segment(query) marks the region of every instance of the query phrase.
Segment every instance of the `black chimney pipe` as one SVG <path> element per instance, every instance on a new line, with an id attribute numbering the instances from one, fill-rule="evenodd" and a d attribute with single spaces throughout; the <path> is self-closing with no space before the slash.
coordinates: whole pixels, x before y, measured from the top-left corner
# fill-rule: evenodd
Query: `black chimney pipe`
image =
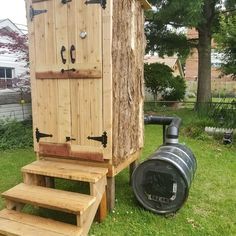
<path id="1" fill-rule="evenodd" d="M 181 118 L 177 117 L 170 117 L 152 116 L 145 116 L 144 119 L 144 123 L 147 124 L 154 124 L 163 125 L 163 143 L 166 144 L 178 144 L 179 131 L 179 127 L 180 127 L 182 121 Z M 166 130 L 166 125 L 168 125 L 167 129 Z"/>

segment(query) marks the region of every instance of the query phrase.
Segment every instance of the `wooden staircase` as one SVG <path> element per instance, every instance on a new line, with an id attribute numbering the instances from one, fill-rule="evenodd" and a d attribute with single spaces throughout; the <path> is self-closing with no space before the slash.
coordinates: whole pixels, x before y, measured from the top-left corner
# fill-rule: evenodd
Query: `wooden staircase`
<path id="1" fill-rule="evenodd" d="M 105 191 L 107 182 L 106 176 L 107 172 L 107 168 L 94 167 L 86 165 L 67 163 L 62 161 L 42 160 L 38 160 L 22 168 L 24 182 L 3 193 L 2 195 L 5 199 L 6 203 L 6 209 L 0 211 L 0 235 L 14 236 L 18 235 L 25 236 L 33 236 L 37 235 L 41 236 L 60 236 L 64 235 L 69 236 L 86 236 L 88 233 L 100 204 L 106 205 Z M 75 214 L 77 225 L 73 225 L 49 219 L 23 213 L 21 211 L 25 204 L 29 204 L 35 206 Z M 79 181 L 88 182 L 90 186 L 90 195 L 49 188 L 50 184 L 47 180 L 53 177 Z"/>

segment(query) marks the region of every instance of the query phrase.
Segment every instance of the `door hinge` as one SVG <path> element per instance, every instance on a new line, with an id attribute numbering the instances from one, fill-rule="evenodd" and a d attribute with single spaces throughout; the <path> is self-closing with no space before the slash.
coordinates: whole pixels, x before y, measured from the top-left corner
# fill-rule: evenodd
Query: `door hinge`
<path id="1" fill-rule="evenodd" d="M 35 134 L 37 142 L 39 142 L 41 138 L 52 137 L 54 136 L 51 134 L 49 134 L 41 133 L 37 127 L 35 133 Z"/>
<path id="2" fill-rule="evenodd" d="M 108 139 L 107 141 L 108 137 L 107 136 L 107 132 L 104 132 L 102 136 L 94 137 L 89 136 L 87 137 L 89 140 L 93 140 L 96 141 L 101 142 L 104 148 L 108 147 L 107 146 Z"/>
<path id="3" fill-rule="evenodd" d="M 105 0 L 86 0 L 85 2 L 86 6 L 88 4 L 100 4 L 103 9 L 107 9 L 106 8 L 107 1 Z"/>
<path id="4" fill-rule="evenodd" d="M 30 20 L 33 21 L 34 17 L 37 15 L 39 15 L 47 12 L 46 8 L 45 10 L 35 10 L 31 5 L 30 7 L 30 11 L 29 9 L 30 13 L 29 11 Z"/>

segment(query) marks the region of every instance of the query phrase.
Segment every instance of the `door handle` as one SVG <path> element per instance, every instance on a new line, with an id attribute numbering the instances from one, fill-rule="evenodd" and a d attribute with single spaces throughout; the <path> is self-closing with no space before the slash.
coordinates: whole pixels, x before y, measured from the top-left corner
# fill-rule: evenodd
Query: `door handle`
<path id="1" fill-rule="evenodd" d="M 76 60 L 74 56 L 74 53 L 72 53 L 76 51 L 76 49 L 74 45 L 72 45 L 70 49 L 70 55 L 72 64 L 74 64 Z"/>
<path id="2" fill-rule="evenodd" d="M 66 60 L 67 61 L 64 57 L 64 53 L 66 50 L 65 46 L 62 46 L 61 49 L 61 55 L 62 63 L 65 64 L 66 64 Z"/>

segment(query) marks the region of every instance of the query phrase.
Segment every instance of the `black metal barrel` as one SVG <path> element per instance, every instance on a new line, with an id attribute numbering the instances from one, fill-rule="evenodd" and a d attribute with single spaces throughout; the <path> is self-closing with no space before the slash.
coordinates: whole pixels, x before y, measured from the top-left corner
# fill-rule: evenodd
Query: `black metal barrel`
<path id="1" fill-rule="evenodd" d="M 173 144 L 169 145 L 162 145 L 155 153 L 151 155 L 149 159 L 140 164 L 133 173 L 132 178 L 132 183 L 134 194 L 143 207 L 157 214 L 165 214 L 174 213 L 182 207 L 188 196 L 189 190 L 195 174 L 197 166 L 196 160 L 191 150 L 185 146 L 180 144 Z"/>

